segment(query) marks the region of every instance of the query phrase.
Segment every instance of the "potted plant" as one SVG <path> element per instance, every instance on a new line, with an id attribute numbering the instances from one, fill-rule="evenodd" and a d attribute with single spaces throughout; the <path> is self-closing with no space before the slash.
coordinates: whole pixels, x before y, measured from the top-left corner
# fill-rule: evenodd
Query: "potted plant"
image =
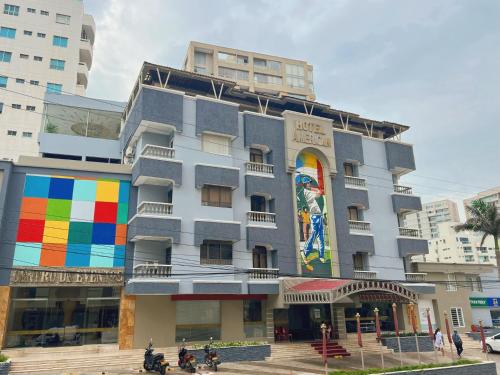
<path id="1" fill-rule="evenodd" d="M 8 374 L 10 369 L 11 363 L 10 359 L 6 356 L 0 353 L 0 375 L 6 375 Z"/>

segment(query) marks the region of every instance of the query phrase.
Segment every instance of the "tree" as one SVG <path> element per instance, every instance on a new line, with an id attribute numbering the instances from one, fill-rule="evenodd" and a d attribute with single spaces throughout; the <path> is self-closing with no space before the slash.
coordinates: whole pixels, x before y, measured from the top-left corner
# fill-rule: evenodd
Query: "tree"
<path id="1" fill-rule="evenodd" d="M 500 250 L 499 246 L 500 230 L 500 214 L 495 204 L 491 203 L 487 203 L 481 200 L 476 200 L 472 202 L 471 206 L 466 206 L 465 208 L 469 216 L 465 223 L 455 226 L 455 231 L 458 232 L 467 230 L 470 231 L 482 233 L 481 246 L 488 237 L 492 236 L 494 240 L 497 267 L 497 271 L 500 279 Z"/>

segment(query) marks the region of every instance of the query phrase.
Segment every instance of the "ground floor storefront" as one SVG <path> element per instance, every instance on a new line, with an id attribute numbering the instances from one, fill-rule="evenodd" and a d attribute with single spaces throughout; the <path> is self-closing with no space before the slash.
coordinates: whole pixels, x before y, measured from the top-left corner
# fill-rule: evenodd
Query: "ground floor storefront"
<path id="1" fill-rule="evenodd" d="M 472 321 L 474 325 L 478 325 L 480 320 L 482 321 L 483 325 L 487 327 L 491 327 L 500 328 L 500 297 L 470 297 L 469 300 L 472 313 Z"/>

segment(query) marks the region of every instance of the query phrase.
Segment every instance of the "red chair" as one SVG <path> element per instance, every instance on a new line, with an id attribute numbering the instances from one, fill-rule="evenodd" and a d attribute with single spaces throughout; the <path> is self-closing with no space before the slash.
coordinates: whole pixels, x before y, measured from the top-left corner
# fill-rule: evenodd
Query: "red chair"
<path id="1" fill-rule="evenodd" d="M 284 340 L 288 339 L 289 342 L 292 342 L 292 335 L 289 331 L 288 328 L 282 327 L 281 330 L 282 330 L 281 333 L 282 339 Z"/>

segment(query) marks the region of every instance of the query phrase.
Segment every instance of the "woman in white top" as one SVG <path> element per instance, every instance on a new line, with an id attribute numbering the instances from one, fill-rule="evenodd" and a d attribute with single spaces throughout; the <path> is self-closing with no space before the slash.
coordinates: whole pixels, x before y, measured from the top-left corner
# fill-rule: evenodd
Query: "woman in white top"
<path id="1" fill-rule="evenodd" d="M 444 356 L 444 343 L 443 336 L 439 328 L 437 328 L 434 334 L 435 341 L 434 344 L 436 350 L 441 351 L 443 356 Z"/>

